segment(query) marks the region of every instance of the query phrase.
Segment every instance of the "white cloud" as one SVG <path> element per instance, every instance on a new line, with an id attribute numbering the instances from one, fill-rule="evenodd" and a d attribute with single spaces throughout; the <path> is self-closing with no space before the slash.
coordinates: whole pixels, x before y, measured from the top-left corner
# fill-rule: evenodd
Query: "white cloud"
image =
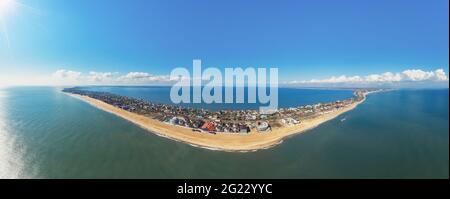
<path id="1" fill-rule="evenodd" d="M 144 72 L 130 72 L 125 75 L 118 77 L 118 81 L 126 83 L 144 83 L 142 84 L 151 83 L 167 83 L 171 81 L 169 76 L 165 75 L 154 75 Z"/>
<path id="2" fill-rule="evenodd" d="M 445 73 L 446 72 L 442 69 L 439 69 L 435 71 L 435 75 L 437 79 L 437 80 L 442 81 L 448 81 L 449 79 Z"/>
<path id="3" fill-rule="evenodd" d="M 93 71 L 86 73 L 64 69 L 59 69 L 50 75 L 44 74 L 28 74 L 14 75 L 0 74 L 0 85 L 88 85 L 169 85 L 179 80 L 170 80 L 170 75 L 156 75 L 145 72 L 132 72 L 121 74 L 117 72 L 101 72 Z M 391 86 L 412 86 L 419 85 L 425 87 L 432 85 L 444 86 L 448 87 L 449 78 L 443 69 L 439 69 L 432 71 L 425 71 L 418 69 L 412 69 L 399 72 L 388 72 L 377 74 L 371 74 L 363 76 L 346 76 L 348 75 L 335 76 L 324 79 L 300 80 L 283 82 L 284 85 L 309 87 L 334 87 L 350 87 Z"/>
<path id="4" fill-rule="evenodd" d="M 98 82 L 104 82 L 111 81 L 116 73 L 108 72 L 99 72 L 91 71 L 90 73 L 89 71 L 89 76 L 87 77 L 89 81 Z"/>
<path id="5" fill-rule="evenodd" d="M 69 85 L 78 84 L 79 80 L 80 82 L 82 78 L 82 74 L 81 72 L 68 70 L 62 69 L 60 69 L 56 71 L 51 75 L 50 84 L 59 85 Z"/>
<path id="6" fill-rule="evenodd" d="M 434 80 L 435 74 L 435 73 L 430 71 L 430 72 L 423 71 L 421 70 L 406 70 L 401 73 L 405 78 L 407 80 L 413 81 L 417 81 Z"/>
<path id="7" fill-rule="evenodd" d="M 318 79 L 314 79 L 306 81 L 291 81 L 286 83 L 291 84 L 306 85 L 335 84 L 352 84 L 356 85 L 361 84 L 377 84 L 384 83 L 382 84 L 396 83 L 409 82 L 407 83 L 420 82 L 429 82 L 433 83 L 440 82 L 448 82 L 449 79 L 443 69 L 438 69 L 434 71 L 425 71 L 418 69 L 412 69 L 410 70 L 406 70 L 402 72 L 398 73 L 387 72 L 380 74 L 372 74 L 361 77 L 362 76 L 348 76 L 344 75 L 336 77 L 332 76 L 331 78 L 316 80 Z"/>
<path id="8" fill-rule="evenodd" d="M 81 72 L 74 71 L 61 69 L 56 71 L 52 74 L 52 78 L 61 80 L 63 79 L 76 80 L 81 76 Z"/>
<path id="9" fill-rule="evenodd" d="M 62 69 L 56 71 L 51 75 L 52 79 L 52 84 L 63 85 L 75 84 L 80 85 L 105 84 L 115 84 L 119 85 L 124 84 L 124 85 L 131 84 L 167 84 L 171 82 L 171 81 L 168 75 L 154 75 L 144 72 L 131 72 L 121 76 L 118 72 L 100 72 L 92 71 L 85 75 L 80 72 Z"/>
<path id="10" fill-rule="evenodd" d="M 123 76 L 120 78 L 134 80 L 145 79 L 151 77 L 152 75 L 148 73 L 142 72 L 130 72 L 124 76 Z"/>

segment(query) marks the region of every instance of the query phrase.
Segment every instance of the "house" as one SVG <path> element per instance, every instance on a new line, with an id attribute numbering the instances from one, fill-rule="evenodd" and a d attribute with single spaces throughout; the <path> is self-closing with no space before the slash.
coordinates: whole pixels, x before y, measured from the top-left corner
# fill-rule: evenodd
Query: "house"
<path id="1" fill-rule="evenodd" d="M 174 125 L 178 124 L 179 121 L 177 117 L 173 117 L 169 120 L 169 124 Z"/>
<path id="2" fill-rule="evenodd" d="M 289 117 L 287 118 L 285 118 L 280 120 L 283 124 L 288 125 L 293 125 L 301 123 L 297 120 Z"/>
<path id="3" fill-rule="evenodd" d="M 197 128 L 199 128 L 203 126 L 204 124 L 205 123 L 201 120 L 195 120 L 192 125 L 192 127 Z"/>
<path id="4" fill-rule="evenodd" d="M 242 133 L 249 133 L 250 132 L 250 128 L 246 125 L 239 125 L 239 132 Z"/>
<path id="5" fill-rule="evenodd" d="M 266 122 L 258 122 L 257 127 L 256 127 L 259 132 L 267 131 L 267 130 L 271 129 L 270 125 Z"/>
<path id="6" fill-rule="evenodd" d="M 206 122 L 202 125 L 201 129 L 202 129 L 206 131 L 215 131 L 215 124 L 211 122 Z"/>

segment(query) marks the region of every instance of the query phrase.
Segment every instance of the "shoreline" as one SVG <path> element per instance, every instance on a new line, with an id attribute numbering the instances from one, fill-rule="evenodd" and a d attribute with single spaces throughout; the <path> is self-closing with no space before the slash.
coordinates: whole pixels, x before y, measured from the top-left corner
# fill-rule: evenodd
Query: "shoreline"
<path id="1" fill-rule="evenodd" d="M 270 148 L 283 142 L 284 139 L 294 135 L 303 133 L 337 117 L 342 114 L 355 108 L 366 100 L 366 96 L 374 92 L 365 93 L 363 99 L 343 108 L 316 117 L 303 120 L 298 124 L 291 126 L 273 128 L 270 132 L 259 133 L 254 130 L 247 134 L 243 135 L 239 135 L 224 133 L 211 134 L 202 132 L 196 132 L 189 128 L 167 124 L 158 120 L 124 110 L 99 100 L 87 96 L 63 92 L 64 93 L 87 103 L 101 110 L 108 112 L 124 119 L 156 135 L 176 141 L 186 143 L 192 146 L 213 150 L 233 152 L 250 152 Z"/>

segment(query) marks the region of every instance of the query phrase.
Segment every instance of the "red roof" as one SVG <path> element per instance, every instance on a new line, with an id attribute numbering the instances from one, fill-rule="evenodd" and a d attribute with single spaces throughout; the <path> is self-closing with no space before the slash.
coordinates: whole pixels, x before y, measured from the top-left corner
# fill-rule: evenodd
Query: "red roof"
<path id="1" fill-rule="evenodd" d="M 206 129 L 210 131 L 214 131 L 215 130 L 215 126 L 214 123 L 210 122 L 205 122 L 202 126 L 201 128 L 204 129 Z"/>

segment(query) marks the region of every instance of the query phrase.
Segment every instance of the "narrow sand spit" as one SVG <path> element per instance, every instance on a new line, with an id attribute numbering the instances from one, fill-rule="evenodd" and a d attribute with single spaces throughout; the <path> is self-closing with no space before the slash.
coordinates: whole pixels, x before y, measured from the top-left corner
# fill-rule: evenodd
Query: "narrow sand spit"
<path id="1" fill-rule="evenodd" d="M 292 126 L 286 127 L 273 128 L 272 131 L 264 133 L 259 133 L 253 130 L 249 133 L 244 135 L 240 135 L 224 133 L 211 134 L 202 132 L 195 132 L 189 128 L 167 124 L 154 119 L 124 110 L 96 99 L 81 95 L 66 93 L 68 95 L 79 99 L 86 102 L 95 107 L 118 116 L 131 122 L 151 132 L 164 137 L 178 141 L 185 142 L 193 146 L 214 150 L 233 151 L 238 151 L 242 152 L 247 151 L 255 151 L 259 149 L 265 149 L 278 144 L 285 138 L 292 135 L 302 133 L 353 109 L 366 100 L 364 96 L 363 100 L 359 101 L 338 110 L 318 116 L 312 119 L 302 120 L 300 124 Z"/>

